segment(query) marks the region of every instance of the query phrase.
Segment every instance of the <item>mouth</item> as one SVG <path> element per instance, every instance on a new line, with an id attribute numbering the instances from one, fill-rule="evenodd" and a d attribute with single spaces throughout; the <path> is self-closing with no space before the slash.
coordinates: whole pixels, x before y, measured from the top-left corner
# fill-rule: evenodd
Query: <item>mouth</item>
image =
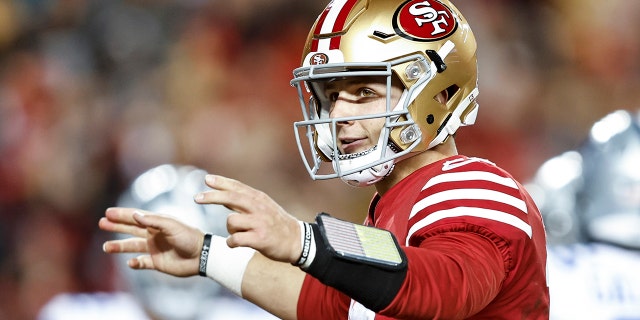
<path id="1" fill-rule="evenodd" d="M 354 138 L 347 138 L 345 139 L 341 139 L 339 140 L 341 149 L 343 153 L 348 154 L 352 153 L 356 153 L 356 152 L 358 148 L 362 148 L 362 144 L 364 143 L 364 139 Z"/>
<path id="2" fill-rule="evenodd" d="M 356 147 L 359 141 L 361 141 L 361 139 L 353 138 L 347 138 L 345 139 L 341 139 L 339 140 L 341 149 L 348 153 L 346 150 L 348 149 L 352 149 Z"/>
<path id="3" fill-rule="evenodd" d="M 376 150 L 377 148 L 377 144 L 376 146 L 360 152 L 342 154 L 338 155 L 338 160 L 345 160 L 354 159 L 368 154 Z M 334 154 L 332 154 L 332 158 L 334 158 Z"/>

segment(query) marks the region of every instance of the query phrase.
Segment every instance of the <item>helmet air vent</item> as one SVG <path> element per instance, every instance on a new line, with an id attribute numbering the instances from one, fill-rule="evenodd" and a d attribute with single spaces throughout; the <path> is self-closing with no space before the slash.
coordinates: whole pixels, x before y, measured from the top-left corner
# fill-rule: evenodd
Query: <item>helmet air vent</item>
<path id="1" fill-rule="evenodd" d="M 373 31 L 373 36 L 374 36 L 381 39 L 387 39 L 393 36 L 395 34 L 389 34 L 378 30 L 374 30 L 376 31 Z"/>

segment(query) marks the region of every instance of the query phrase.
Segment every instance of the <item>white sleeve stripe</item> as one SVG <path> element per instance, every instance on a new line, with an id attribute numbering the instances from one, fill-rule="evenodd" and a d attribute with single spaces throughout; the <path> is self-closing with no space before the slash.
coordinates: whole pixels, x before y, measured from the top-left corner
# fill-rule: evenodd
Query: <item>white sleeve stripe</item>
<path id="1" fill-rule="evenodd" d="M 465 172 L 459 172 L 447 173 L 441 174 L 429 180 L 425 185 L 422 190 L 424 190 L 434 185 L 445 182 L 455 182 L 459 181 L 480 180 L 492 182 L 512 188 L 517 189 L 518 187 L 514 180 L 510 178 L 501 176 L 490 172 L 482 171 L 469 171 Z"/>
<path id="2" fill-rule="evenodd" d="M 414 224 L 410 229 L 407 236 L 406 244 L 408 247 L 410 239 L 414 233 L 423 228 L 442 219 L 454 217 L 468 216 L 482 218 L 500 222 L 510 225 L 519 229 L 527 234 L 530 239 L 532 236 L 532 229 L 529 224 L 510 214 L 495 210 L 471 207 L 457 207 L 455 208 L 438 211 L 431 214 Z"/>
<path id="3" fill-rule="evenodd" d="M 409 218 L 411 218 L 420 211 L 430 206 L 444 201 L 453 200 L 488 200 L 503 203 L 515 207 L 526 214 L 527 210 L 526 203 L 520 199 L 498 191 L 483 189 L 454 189 L 440 192 L 430 195 L 419 201 L 414 205 L 410 214 Z"/>

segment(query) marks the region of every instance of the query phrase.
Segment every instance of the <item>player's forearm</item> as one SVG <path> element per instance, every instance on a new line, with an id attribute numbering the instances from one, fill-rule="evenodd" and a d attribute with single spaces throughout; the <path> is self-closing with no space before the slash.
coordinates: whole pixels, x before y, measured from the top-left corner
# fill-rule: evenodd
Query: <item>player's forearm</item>
<path id="1" fill-rule="evenodd" d="M 205 239 L 200 261 L 200 273 L 214 280 L 237 295 L 249 301 L 283 319 L 296 319 L 297 303 L 305 273 L 298 268 L 288 263 L 271 260 L 252 248 L 242 247 L 230 248 L 227 244 L 226 238 L 208 235 Z"/>
<path id="2" fill-rule="evenodd" d="M 298 299 L 304 279 L 305 273 L 298 268 L 286 263 L 274 261 L 264 257 L 261 253 L 256 253 L 250 261 L 246 268 L 242 282 L 242 294 L 244 298 L 259 306 L 282 319 L 296 319 Z"/>

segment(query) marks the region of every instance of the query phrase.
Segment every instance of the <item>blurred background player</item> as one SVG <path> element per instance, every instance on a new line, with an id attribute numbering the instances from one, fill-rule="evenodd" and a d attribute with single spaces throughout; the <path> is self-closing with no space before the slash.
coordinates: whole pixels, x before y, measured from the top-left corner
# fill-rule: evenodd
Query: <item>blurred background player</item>
<path id="1" fill-rule="evenodd" d="M 50 301 L 43 309 L 40 315 L 39 320 L 108 319 L 192 320 L 267 319 L 277 318 L 232 294 L 213 281 L 202 277 L 180 278 L 149 270 L 136 271 L 126 267 L 126 261 L 136 254 L 124 254 L 115 256 L 115 264 L 120 277 L 118 287 L 123 288 L 122 292 L 82 294 L 61 294 Z M 151 169 L 137 177 L 126 192 L 122 194 L 118 202 L 119 206 L 134 206 L 173 216 L 187 224 L 217 235 L 226 236 L 226 217 L 230 211 L 221 205 L 198 205 L 193 200 L 193 194 L 205 189 L 204 181 L 205 171 L 194 167 L 165 164 Z M 116 238 L 123 239 L 128 236 L 117 233 Z"/>
<path id="2" fill-rule="evenodd" d="M 576 151 L 569 151 L 548 160 L 540 167 L 532 183 L 527 186 L 540 208 L 544 218 L 549 244 L 548 259 L 551 308 L 551 319 L 640 319 L 640 227 L 640 114 L 619 110 L 606 116 L 594 124 L 586 141 Z"/>

